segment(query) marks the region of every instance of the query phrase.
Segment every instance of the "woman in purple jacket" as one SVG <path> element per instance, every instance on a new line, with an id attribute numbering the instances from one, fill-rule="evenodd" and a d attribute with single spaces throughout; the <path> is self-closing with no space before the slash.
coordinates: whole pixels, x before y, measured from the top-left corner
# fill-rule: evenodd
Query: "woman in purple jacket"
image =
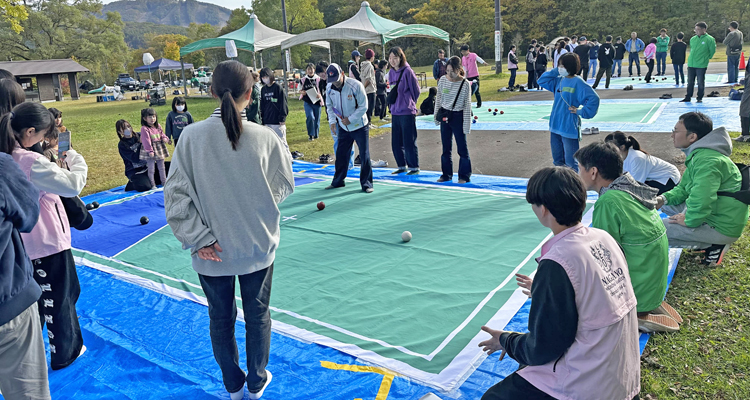
<path id="1" fill-rule="evenodd" d="M 419 164 L 417 144 L 417 133 L 416 122 L 417 108 L 416 103 L 420 95 L 420 88 L 415 74 L 407 62 L 403 50 L 399 47 L 393 47 L 389 53 L 389 63 L 391 68 L 387 79 L 391 84 L 391 90 L 387 97 L 392 116 L 392 148 L 398 168 L 393 174 L 407 173 L 407 165 L 409 170 L 407 174 L 412 175 L 419 173 Z"/>

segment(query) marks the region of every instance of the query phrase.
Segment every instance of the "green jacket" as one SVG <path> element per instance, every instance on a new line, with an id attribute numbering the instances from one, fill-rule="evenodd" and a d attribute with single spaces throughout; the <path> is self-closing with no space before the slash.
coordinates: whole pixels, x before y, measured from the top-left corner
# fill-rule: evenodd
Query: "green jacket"
<path id="1" fill-rule="evenodd" d="M 670 37 L 666 35 L 663 39 L 660 35 L 655 38 L 657 39 L 656 48 L 656 52 L 667 52 L 669 47 Z"/>
<path id="2" fill-rule="evenodd" d="M 661 303 L 667 288 L 669 261 L 669 246 L 665 228 L 658 211 L 656 211 L 653 204 L 649 208 L 628 192 L 613 188 L 603 193 L 596 202 L 593 213 L 592 226 L 607 231 L 621 246 L 625 255 L 633 288 L 637 301 L 637 312 L 646 312 L 656 309 Z M 643 186 L 627 174 L 612 183 L 611 187 L 626 175 L 632 181 L 632 185 Z M 657 191 L 653 190 L 651 197 L 655 198 Z"/>
<path id="3" fill-rule="evenodd" d="M 735 192 L 741 189 L 741 175 L 737 167 L 729 157 L 732 151 L 732 142 L 725 128 L 721 127 L 714 130 L 701 139 L 695 142 L 685 151 L 687 155 L 685 163 L 686 169 L 678 186 L 663 194 L 668 204 L 673 205 L 686 204 L 685 223 L 687 227 L 694 228 L 706 223 L 720 233 L 730 237 L 739 238 L 748 220 L 748 206 L 738 200 L 731 197 L 716 195 L 720 191 Z"/>
<path id="4" fill-rule="evenodd" d="M 714 56 L 716 49 L 715 39 L 707 33 L 701 36 L 693 36 L 690 40 L 690 53 L 688 59 L 688 67 L 695 68 L 707 68 L 710 59 Z"/>

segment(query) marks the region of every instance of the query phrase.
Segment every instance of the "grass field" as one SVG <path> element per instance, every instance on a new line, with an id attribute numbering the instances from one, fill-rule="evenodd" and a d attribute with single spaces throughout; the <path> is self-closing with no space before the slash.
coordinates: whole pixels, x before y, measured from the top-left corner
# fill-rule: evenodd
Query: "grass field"
<path id="1" fill-rule="evenodd" d="M 667 298 L 685 317 L 685 323 L 678 333 L 653 336 L 642 359 L 642 399 L 750 399 L 750 340 L 748 333 L 750 329 L 750 237 L 750 229 L 746 228 L 744 236 L 733 245 L 722 265 L 715 268 L 707 268 L 699 265 L 688 254 L 682 257 Z M 110 103 L 96 103 L 94 96 L 85 96 L 81 101 L 65 101 L 53 105 L 63 111 L 65 124 L 73 133 L 73 144 L 84 156 L 89 164 L 89 180 L 83 194 L 88 194 L 124 184 L 123 165 L 117 151 L 117 138 L 114 128 L 115 122 L 122 117 L 137 127 L 143 102 L 128 100 Z M 332 141 L 324 125 L 319 140 L 308 143 L 301 101 L 290 100 L 290 115 L 288 119 L 288 139 L 291 149 L 302 151 L 308 160 L 316 159 L 321 153 L 332 153 Z M 482 78 L 482 93 L 485 100 L 501 100 L 515 94 L 497 92 L 498 88 L 507 85 L 508 74 L 494 75 L 488 67 L 482 67 L 481 74 L 493 74 Z M 195 119 L 201 120 L 215 108 L 216 102 L 211 99 L 189 99 L 188 106 Z M 736 162 L 750 163 L 750 145 L 738 143 L 735 147 L 733 157 Z M 156 108 L 162 121 L 169 110 L 168 106 Z M 371 136 L 382 134 L 385 130 L 373 130 Z M 717 49 L 717 57 L 724 52 Z"/>

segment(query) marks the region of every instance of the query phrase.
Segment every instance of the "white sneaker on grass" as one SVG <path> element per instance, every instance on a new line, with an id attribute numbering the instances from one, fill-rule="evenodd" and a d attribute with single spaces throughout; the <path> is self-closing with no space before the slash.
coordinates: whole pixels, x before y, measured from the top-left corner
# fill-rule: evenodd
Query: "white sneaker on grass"
<path id="1" fill-rule="evenodd" d="M 251 392 L 249 394 L 249 399 L 253 399 L 253 400 L 261 398 L 266 388 L 268 387 L 272 380 L 272 374 L 270 371 L 266 370 L 267 376 L 267 380 L 265 384 L 261 390 L 255 393 Z"/>

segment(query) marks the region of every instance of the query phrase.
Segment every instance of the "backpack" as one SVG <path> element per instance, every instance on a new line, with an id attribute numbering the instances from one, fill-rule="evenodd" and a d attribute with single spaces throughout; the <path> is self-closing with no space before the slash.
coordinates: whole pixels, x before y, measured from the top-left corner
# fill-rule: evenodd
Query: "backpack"
<path id="1" fill-rule="evenodd" d="M 742 178 L 742 181 L 740 190 L 736 192 L 729 192 L 721 191 L 717 192 L 717 195 L 722 196 L 732 197 L 741 202 L 745 204 L 750 205 L 750 166 L 743 164 L 735 163 L 739 170 Z"/>
<path id="2" fill-rule="evenodd" d="M 731 89 L 728 96 L 730 100 L 734 100 L 739 101 L 741 100 L 744 93 L 744 89 Z"/>

